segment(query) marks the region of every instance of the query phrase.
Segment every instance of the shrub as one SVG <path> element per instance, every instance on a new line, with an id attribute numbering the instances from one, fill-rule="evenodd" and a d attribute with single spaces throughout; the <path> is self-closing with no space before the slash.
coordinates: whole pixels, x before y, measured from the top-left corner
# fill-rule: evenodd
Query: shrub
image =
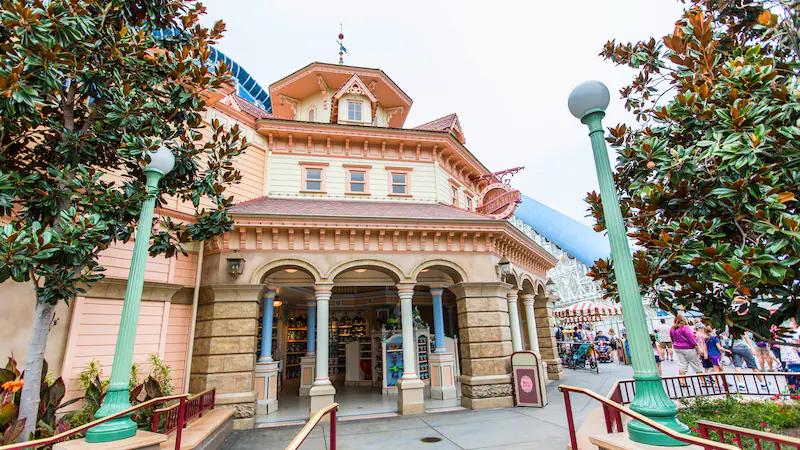
<path id="1" fill-rule="evenodd" d="M 681 421 L 692 428 L 693 432 L 697 435 L 697 420 L 708 420 L 728 425 L 775 433 L 780 433 L 784 430 L 800 426 L 800 404 L 794 401 L 781 402 L 776 400 L 764 401 L 744 401 L 740 396 L 728 396 L 718 399 L 698 398 L 691 402 L 683 402 L 683 407 L 679 410 L 678 417 Z"/>

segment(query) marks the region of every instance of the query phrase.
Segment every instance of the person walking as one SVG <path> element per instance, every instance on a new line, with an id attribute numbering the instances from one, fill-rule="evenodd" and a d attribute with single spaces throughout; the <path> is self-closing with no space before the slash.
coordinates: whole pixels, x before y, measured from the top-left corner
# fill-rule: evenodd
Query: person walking
<path id="1" fill-rule="evenodd" d="M 671 327 L 667 324 L 665 319 L 660 319 L 660 325 L 656 328 L 659 345 L 662 352 L 662 360 L 673 360 L 673 343 L 670 336 L 670 331 Z"/>
<path id="2" fill-rule="evenodd" d="M 704 373 L 701 362 L 701 357 L 705 357 L 702 348 L 698 343 L 692 329 L 688 324 L 686 317 L 682 313 L 678 313 L 675 317 L 672 327 L 670 329 L 670 336 L 675 358 L 678 362 L 679 370 L 679 375 L 686 375 L 690 366 L 696 374 Z M 687 387 L 685 379 L 681 379 L 680 382 L 681 387 Z"/>
<path id="3" fill-rule="evenodd" d="M 726 353 L 730 353 L 730 350 L 724 348 L 716 332 L 712 326 L 707 326 L 705 330 L 706 337 L 705 340 L 707 352 L 707 359 L 710 363 L 712 372 L 722 372 L 721 361 L 722 354 Z"/>
<path id="4" fill-rule="evenodd" d="M 798 354 L 798 347 L 791 345 L 779 345 L 780 354 L 780 358 L 783 362 L 785 366 L 785 370 L 789 372 L 800 372 L 800 354 Z M 798 324 L 793 318 L 787 327 L 792 331 L 788 335 L 784 337 L 785 342 L 789 344 L 796 344 L 800 343 L 800 330 L 798 330 Z M 790 387 L 790 391 L 797 391 L 800 380 L 798 376 L 788 376 L 787 381 Z"/>
<path id="5" fill-rule="evenodd" d="M 758 372 L 758 365 L 755 358 L 753 349 L 755 346 L 748 333 L 743 333 L 738 337 L 734 339 L 731 348 L 733 363 L 737 374 L 741 374 L 742 370 L 746 366 L 750 371 Z M 747 387 L 743 376 L 737 375 L 738 385 L 738 389 L 746 391 Z M 767 389 L 768 386 L 763 376 L 758 373 L 755 374 L 761 388 Z"/>

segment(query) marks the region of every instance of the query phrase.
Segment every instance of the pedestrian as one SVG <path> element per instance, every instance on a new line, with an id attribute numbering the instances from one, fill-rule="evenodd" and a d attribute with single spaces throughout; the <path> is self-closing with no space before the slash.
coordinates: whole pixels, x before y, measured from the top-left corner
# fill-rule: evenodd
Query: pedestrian
<path id="1" fill-rule="evenodd" d="M 785 370 L 789 372 L 800 372 L 800 354 L 798 354 L 798 347 L 790 345 L 779 345 L 781 359 L 785 366 Z M 788 335 L 784 336 L 784 342 L 791 344 L 796 344 L 800 343 L 800 332 L 796 320 L 791 319 L 787 327 L 791 330 Z M 787 381 L 792 392 L 797 391 L 800 384 L 797 376 L 788 376 Z"/>
<path id="2" fill-rule="evenodd" d="M 758 365 L 754 356 L 754 345 L 752 340 L 749 336 L 749 333 L 745 332 L 738 337 L 734 338 L 731 349 L 733 362 L 736 373 L 741 374 L 742 369 L 746 366 L 750 371 L 758 371 Z M 746 391 L 747 387 L 743 376 L 737 375 L 738 383 L 738 388 Z M 755 373 L 761 387 L 767 390 L 768 386 L 763 376 L 757 373 Z"/>
<path id="3" fill-rule="evenodd" d="M 661 350 L 659 345 L 655 334 L 650 334 L 651 344 L 659 374 L 659 376 L 663 376 L 662 359 L 661 354 Z"/>
<path id="4" fill-rule="evenodd" d="M 762 371 L 767 371 L 767 367 L 769 367 L 769 371 L 773 371 L 774 367 L 773 356 L 766 341 L 758 341 L 755 348 L 758 361 L 758 363 Z"/>
<path id="5" fill-rule="evenodd" d="M 670 336 L 673 348 L 673 353 L 678 363 L 680 376 L 686 375 L 689 367 L 693 369 L 695 373 L 703 373 L 701 361 L 701 357 L 705 357 L 702 347 L 698 344 L 693 331 L 689 325 L 686 318 L 682 313 L 678 313 L 675 317 L 673 324 L 670 330 Z M 680 381 L 681 387 L 687 387 L 685 379 L 681 378 Z"/>
<path id="6" fill-rule="evenodd" d="M 619 344 L 619 340 L 614 329 L 609 327 L 608 334 L 609 340 L 610 340 L 609 344 L 612 350 L 612 354 L 615 360 L 619 362 L 619 356 L 618 352 Z"/>
<path id="7" fill-rule="evenodd" d="M 657 334 L 660 347 L 663 355 L 663 359 L 673 360 L 673 343 L 670 336 L 670 331 L 671 327 L 667 324 L 665 319 L 660 319 L 660 324 L 657 328 Z"/>
<path id="8" fill-rule="evenodd" d="M 707 326 L 705 330 L 706 339 L 705 339 L 707 355 L 707 359 L 711 366 L 711 371 L 716 372 L 722 372 L 721 361 L 722 354 L 726 353 L 730 353 L 730 350 L 724 348 L 720 340 L 712 326 Z"/>
<path id="9" fill-rule="evenodd" d="M 701 348 L 701 353 L 705 355 L 705 357 L 701 358 L 701 363 L 703 368 L 705 372 L 710 372 L 712 368 L 712 365 L 708 357 L 708 349 L 706 343 L 707 335 L 705 329 L 705 325 L 699 321 L 695 321 L 693 328 L 694 329 L 695 337 L 699 347 Z"/>

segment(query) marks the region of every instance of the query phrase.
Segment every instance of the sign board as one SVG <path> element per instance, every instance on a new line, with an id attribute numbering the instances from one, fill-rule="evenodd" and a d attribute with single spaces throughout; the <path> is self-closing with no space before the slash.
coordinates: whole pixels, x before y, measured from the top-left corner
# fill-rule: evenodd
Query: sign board
<path id="1" fill-rule="evenodd" d="M 494 183 L 484 188 L 479 197 L 479 203 L 476 211 L 481 214 L 490 216 L 496 219 L 504 219 L 512 215 L 515 209 L 517 204 L 521 202 L 521 194 L 519 190 L 511 189 L 511 187 L 502 183 Z"/>
<path id="2" fill-rule="evenodd" d="M 539 358 L 535 353 L 528 351 L 521 351 L 512 353 L 511 359 L 514 400 L 516 406 L 543 407 L 547 404 L 543 370 Z"/>

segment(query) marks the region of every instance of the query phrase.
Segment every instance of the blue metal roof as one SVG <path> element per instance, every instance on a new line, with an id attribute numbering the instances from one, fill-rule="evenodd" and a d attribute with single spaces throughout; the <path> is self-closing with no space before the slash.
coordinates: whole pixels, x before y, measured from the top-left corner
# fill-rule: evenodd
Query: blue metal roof
<path id="1" fill-rule="evenodd" d="M 244 99 L 261 107 L 268 112 L 272 113 L 271 100 L 268 91 L 262 88 L 254 78 L 241 66 L 229 57 L 212 46 L 210 59 L 214 62 L 224 61 L 231 72 L 236 84 L 236 93 Z M 157 39 L 166 39 L 177 34 L 178 30 L 173 28 L 171 29 L 162 29 L 153 31 L 153 36 Z"/>
<path id="2" fill-rule="evenodd" d="M 544 237 L 590 268 L 597 259 L 610 257 L 610 249 L 607 237 L 553 209 L 523 194 L 522 199 L 515 212 L 516 216 Z"/>

